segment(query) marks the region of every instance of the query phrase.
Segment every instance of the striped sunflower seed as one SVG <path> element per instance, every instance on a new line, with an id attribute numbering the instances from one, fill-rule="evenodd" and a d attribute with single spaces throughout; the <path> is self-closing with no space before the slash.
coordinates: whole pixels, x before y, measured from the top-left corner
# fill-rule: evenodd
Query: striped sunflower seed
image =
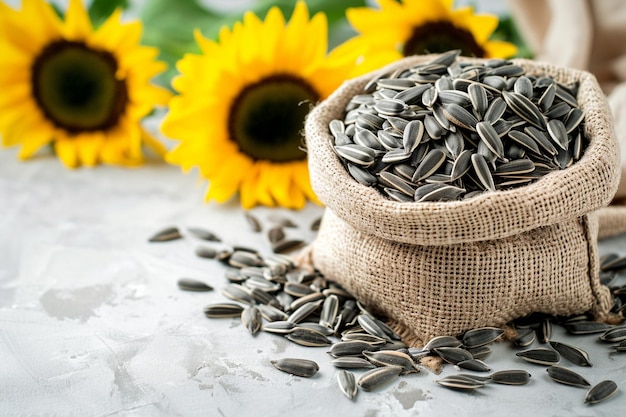
<path id="1" fill-rule="evenodd" d="M 551 349 L 543 348 L 536 348 L 515 353 L 517 356 L 526 361 L 532 363 L 549 366 L 558 363 L 560 360 L 560 355 L 558 352 Z"/>
<path id="2" fill-rule="evenodd" d="M 162 230 L 161 230 L 149 238 L 149 242 L 166 242 L 179 239 L 183 237 L 180 231 L 177 227 L 168 227 Z"/>
<path id="3" fill-rule="evenodd" d="M 315 362 L 311 360 L 294 358 L 281 358 L 283 359 L 274 360 L 270 361 L 273 366 L 279 370 L 293 375 L 308 378 L 314 376 L 319 370 L 319 365 Z"/>
<path id="4" fill-rule="evenodd" d="M 195 279 L 189 278 L 180 278 L 177 282 L 178 288 L 185 291 L 204 292 L 213 290 L 214 288 L 204 282 Z"/>
<path id="5" fill-rule="evenodd" d="M 219 318 L 240 317 L 242 312 L 244 308 L 238 304 L 230 303 L 218 303 L 209 305 L 204 308 L 204 313 L 207 318 Z"/>
<path id="6" fill-rule="evenodd" d="M 614 381 L 608 380 L 604 380 L 592 387 L 587 393 L 585 397 L 585 403 L 591 404 L 595 404 L 606 400 L 614 395 L 618 390 L 618 386 Z"/>
<path id="7" fill-rule="evenodd" d="M 567 385 L 575 386 L 584 388 L 592 385 L 583 377 L 577 373 L 567 368 L 555 365 L 552 365 L 546 369 L 547 372 L 550 378 L 556 382 Z"/>
<path id="8" fill-rule="evenodd" d="M 351 400 L 354 399 L 357 394 L 357 388 L 356 379 L 353 373 L 349 371 L 345 370 L 338 371 L 337 378 L 338 384 L 342 393 Z"/>
<path id="9" fill-rule="evenodd" d="M 590 362 L 589 356 L 587 352 L 580 348 L 566 344 L 561 342 L 553 341 L 549 341 L 550 344 L 562 357 L 579 366 L 584 366 L 589 367 L 593 365 Z"/>
<path id="10" fill-rule="evenodd" d="M 369 370 L 362 374 L 358 381 L 358 385 L 365 391 L 372 391 L 380 388 L 390 383 L 396 379 L 404 369 L 399 366 L 385 366 Z"/>

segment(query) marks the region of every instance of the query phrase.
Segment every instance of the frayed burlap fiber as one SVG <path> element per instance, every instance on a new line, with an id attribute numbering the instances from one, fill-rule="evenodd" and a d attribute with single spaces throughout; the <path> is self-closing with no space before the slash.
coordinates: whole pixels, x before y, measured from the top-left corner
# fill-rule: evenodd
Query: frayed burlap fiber
<path id="1" fill-rule="evenodd" d="M 599 284 L 597 247 L 598 221 L 595 211 L 609 203 L 617 188 L 619 177 L 617 145 L 605 97 L 592 74 L 527 60 L 516 60 L 530 75 L 546 74 L 563 83 L 580 82 L 578 101 L 585 114 L 585 135 L 590 141 L 582 158 L 568 169 L 551 173 L 532 184 L 507 191 L 489 192 L 469 200 L 450 202 L 402 203 L 389 200 L 373 188 L 362 185 L 351 178 L 334 153 L 328 123 L 333 119 L 343 119 L 345 106 L 375 74 L 369 74 L 347 82 L 313 110 L 306 122 L 306 139 L 312 187 L 326 208 L 318 236 L 310 248 L 313 265 L 327 277 L 340 283 L 369 308 L 394 323 L 407 342 L 415 345 L 436 335 L 455 335 L 479 326 L 501 326 L 513 319 L 537 312 L 565 315 L 589 312 L 601 320 L 608 314 L 611 304 L 609 290 Z M 380 71 L 384 73 L 433 60 L 432 56 L 405 58 Z"/>

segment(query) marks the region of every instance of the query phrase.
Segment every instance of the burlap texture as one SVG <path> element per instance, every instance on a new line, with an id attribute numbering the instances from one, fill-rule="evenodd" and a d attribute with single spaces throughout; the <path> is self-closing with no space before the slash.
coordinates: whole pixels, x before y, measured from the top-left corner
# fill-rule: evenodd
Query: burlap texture
<path id="1" fill-rule="evenodd" d="M 312 186 L 320 199 L 327 207 L 318 236 L 311 246 L 313 265 L 329 278 L 340 282 L 368 306 L 397 324 L 410 343 L 417 344 L 436 335 L 457 334 L 472 328 L 488 325 L 500 326 L 514 318 L 535 312 L 569 315 L 589 311 L 600 318 L 607 314 L 611 305 L 609 291 L 598 283 L 597 218 L 595 211 L 609 203 L 617 188 L 619 177 L 617 146 L 605 97 L 593 76 L 587 73 L 526 60 L 516 60 L 530 74 L 547 74 L 562 82 L 578 81 L 580 85 L 578 101 L 586 115 L 585 134 L 590 141 L 581 160 L 566 170 L 551 173 L 533 184 L 512 190 L 488 193 L 467 201 L 432 203 L 401 203 L 388 200 L 372 188 L 361 185 L 350 177 L 332 150 L 332 138 L 327 130 L 330 119 L 343 118 L 345 105 L 374 74 L 368 75 L 346 82 L 332 95 L 314 109 L 307 120 L 305 129 Z M 429 61 L 432 56 L 407 58 L 383 69 L 384 72 Z"/>

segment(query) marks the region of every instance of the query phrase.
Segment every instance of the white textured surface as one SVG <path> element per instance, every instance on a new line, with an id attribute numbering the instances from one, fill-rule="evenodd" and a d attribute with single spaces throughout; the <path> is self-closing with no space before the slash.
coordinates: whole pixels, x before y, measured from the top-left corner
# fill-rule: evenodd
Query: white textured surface
<path id="1" fill-rule="evenodd" d="M 487 360 L 494 370 L 517 368 L 532 372 L 531 384 L 520 387 L 490 385 L 475 393 L 452 392 L 433 383 L 437 376 L 428 372 L 404 377 L 377 393 L 360 392 L 353 403 L 340 394 L 326 349 L 303 348 L 277 336 L 262 333 L 252 339 L 237 319 L 208 320 L 201 311 L 206 304 L 225 300 L 219 290 L 225 283 L 221 264 L 195 257 L 193 250 L 200 242 L 190 237 L 169 243 L 149 244 L 146 238 L 168 225 L 205 227 L 220 235 L 227 242 L 268 249 L 264 235 L 251 233 L 237 204 L 203 204 L 204 185 L 191 175 L 181 175 L 177 168 L 156 164 L 132 170 L 110 167 L 67 171 L 54 158 L 44 157 L 25 163 L 17 162 L 15 149 L 0 151 L 0 416 L 289 416 L 491 416 L 622 416 L 626 400 L 626 355 L 609 357 L 607 346 L 596 342 L 594 337 L 568 337 L 557 327 L 553 339 L 581 346 L 589 352 L 595 367 L 588 369 L 562 362 L 586 376 L 593 383 L 612 378 L 620 387 L 620 392 L 608 402 L 591 407 L 583 405 L 585 390 L 556 384 L 548 379 L 543 367 L 522 362 L 513 355 L 514 350 L 504 343 L 493 346 L 494 352 Z M 311 379 L 293 377 L 275 370 L 268 361 L 282 357 L 314 358 L 320 365 L 320 373 Z M 323 211 L 311 205 L 301 212 L 280 211 L 304 226 L 292 234 L 312 239 L 307 225 Z M 217 289 L 210 293 L 187 293 L 177 290 L 176 279 L 185 276 L 203 279 Z M 601 252 L 615 251 L 626 255 L 626 236 L 601 243 Z M 267 220 L 268 208 L 253 211 L 259 218 Z M 445 367 L 444 375 L 456 372 L 451 365 Z"/>

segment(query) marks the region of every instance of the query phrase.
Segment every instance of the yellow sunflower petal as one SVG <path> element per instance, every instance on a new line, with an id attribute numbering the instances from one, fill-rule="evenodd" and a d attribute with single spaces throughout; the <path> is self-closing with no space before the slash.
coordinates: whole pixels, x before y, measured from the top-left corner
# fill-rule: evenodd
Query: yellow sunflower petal
<path id="1" fill-rule="evenodd" d="M 76 143 L 72 138 L 58 138 L 54 143 L 54 149 L 58 157 L 65 166 L 72 169 L 78 167 L 78 152 L 77 148 Z"/>
<path id="2" fill-rule="evenodd" d="M 489 41 L 483 46 L 486 51 L 486 56 L 492 58 L 507 58 L 515 56 L 517 53 L 517 47 L 513 44 L 508 42 L 502 41 Z"/>
<path id="3" fill-rule="evenodd" d="M 484 44 L 495 30 L 498 24 L 498 17 L 494 15 L 472 15 L 471 8 L 467 8 L 467 17 L 463 17 L 463 22 L 469 29 L 476 40 L 480 44 Z"/>
<path id="4" fill-rule="evenodd" d="M 104 134 L 99 133 L 88 135 L 83 135 L 82 137 L 74 139 L 76 143 L 78 158 L 82 166 L 91 167 L 95 166 L 97 164 L 100 151 L 104 138 Z"/>
<path id="5" fill-rule="evenodd" d="M 72 40 L 83 40 L 89 37 L 92 31 L 92 25 L 86 9 L 83 5 L 81 0 L 70 0 L 69 3 L 65 18 L 64 34 L 67 39 Z"/>
<path id="6" fill-rule="evenodd" d="M 147 131 L 145 129 L 141 129 L 141 136 L 142 142 L 154 151 L 159 157 L 164 157 L 168 150 L 163 143 L 162 143 Z"/>
<path id="7" fill-rule="evenodd" d="M 18 156 L 19 160 L 25 160 L 31 158 L 38 150 L 47 145 L 51 143 L 52 139 L 48 130 L 44 128 L 38 128 L 30 131 L 28 141 L 25 141 L 20 149 Z"/>

